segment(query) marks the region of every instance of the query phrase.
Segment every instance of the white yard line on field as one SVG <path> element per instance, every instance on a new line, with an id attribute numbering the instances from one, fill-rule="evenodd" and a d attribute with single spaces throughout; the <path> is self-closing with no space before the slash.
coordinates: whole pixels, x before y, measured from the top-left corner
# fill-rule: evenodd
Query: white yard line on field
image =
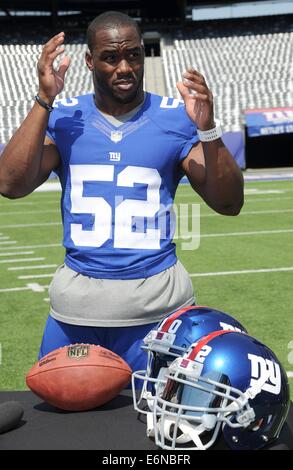
<path id="1" fill-rule="evenodd" d="M 16 241 L 0 241 L 0 245 L 4 245 L 15 244 L 18 242 Z"/>
<path id="2" fill-rule="evenodd" d="M 48 244 L 30 245 L 25 245 L 13 247 L 9 247 L 10 250 L 29 249 L 46 248 L 60 248 L 63 246 L 59 243 L 57 244 Z M 8 248 L 1 248 L 0 246 L 0 250 L 3 250 Z M 14 253 L 17 254 L 19 253 Z"/>
<path id="3" fill-rule="evenodd" d="M 42 278 L 46 278 L 53 277 L 54 275 L 54 273 L 50 274 L 42 274 L 30 275 L 26 275 L 18 276 L 18 279 L 29 279 Z"/>
<path id="4" fill-rule="evenodd" d="M 45 201 L 45 204 L 54 204 L 59 203 L 59 199 L 57 198 L 51 199 L 53 198 L 48 199 L 46 198 L 42 198 L 41 202 L 40 200 L 28 202 L 16 202 L 14 201 L 10 204 L 0 204 L 0 207 L 4 208 L 8 207 L 11 208 L 17 206 L 31 206 L 43 204 L 44 204 Z"/>
<path id="5" fill-rule="evenodd" d="M 286 372 L 288 377 L 289 378 L 293 378 L 293 371 L 288 371 Z"/>
<path id="6" fill-rule="evenodd" d="M 275 194 L 283 194 L 287 192 L 289 190 L 287 189 L 280 190 L 276 189 L 262 189 L 262 190 L 255 188 L 245 188 L 244 190 L 244 194 L 247 195 L 252 195 Z"/>
<path id="7" fill-rule="evenodd" d="M 286 213 L 293 213 L 293 209 L 285 209 L 281 210 L 276 209 L 272 210 L 268 210 L 250 211 L 244 211 L 240 212 L 239 216 L 250 215 L 261 215 L 272 214 L 277 213 L 275 214 Z M 218 217 L 222 215 L 214 212 L 213 213 L 205 214 L 201 213 L 200 216 L 201 218 L 210 217 Z M 185 215 L 179 215 L 178 217 L 179 219 L 184 218 L 190 218 L 192 214 L 187 214 Z"/>
<path id="8" fill-rule="evenodd" d="M 0 289 L 0 293 L 11 292 L 23 291 L 28 290 L 33 290 L 34 292 L 39 291 L 37 292 L 42 292 L 49 287 L 48 285 L 42 286 L 37 285 L 39 284 L 27 284 L 27 286 L 23 287 L 8 288 Z M 37 288 L 41 290 L 36 290 Z M 36 287 L 37 286 L 39 287 Z"/>
<path id="9" fill-rule="evenodd" d="M 6 225 L 1 225 L 1 229 L 5 228 L 16 228 L 35 227 L 51 226 L 56 225 L 61 225 L 61 220 L 60 222 L 56 222 L 40 223 L 20 224 Z"/>
<path id="10" fill-rule="evenodd" d="M 8 270 L 11 271 L 22 270 L 37 269 L 41 269 L 57 267 L 59 265 L 55 264 L 50 264 L 46 265 L 39 265 L 27 266 L 9 267 Z"/>
<path id="11" fill-rule="evenodd" d="M 289 200 L 293 200 L 293 197 L 291 196 L 289 197 L 285 196 L 287 197 L 283 197 L 265 198 L 250 199 L 245 199 L 245 204 L 250 203 L 259 202 L 263 202 L 280 201 Z"/>
<path id="12" fill-rule="evenodd" d="M 0 236 L 0 240 L 7 240 L 11 237 L 6 236 Z"/>
<path id="13" fill-rule="evenodd" d="M 0 216 L 5 216 L 10 215 L 8 216 L 19 215 L 24 215 L 26 216 L 28 214 L 39 214 L 54 213 L 58 214 L 59 212 L 58 208 L 50 210 L 40 210 L 22 211 L 14 211 L 4 212 L 0 212 Z"/>
<path id="14" fill-rule="evenodd" d="M 245 270 L 229 271 L 217 272 L 195 273 L 188 274 L 192 277 L 200 277 L 217 276 L 234 275 L 264 273 L 282 272 L 293 271 L 293 267 L 281 267 L 277 268 L 271 268 L 257 269 Z"/>
<path id="15" fill-rule="evenodd" d="M 203 238 L 216 237 L 235 236 L 239 236 L 260 235 L 266 235 L 275 234 L 288 233 L 292 233 L 293 229 L 282 229 L 278 230 L 267 230 L 257 231 L 237 232 L 217 233 L 205 234 L 201 234 L 200 237 Z M 185 237 L 189 234 L 185 234 L 184 237 Z"/>
<path id="16" fill-rule="evenodd" d="M 42 261 L 46 259 L 43 257 L 39 257 L 37 258 L 24 258 L 18 259 L 0 260 L 0 262 L 1 264 L 10 263 L 24 262 L 35 261 Z"/>
<path id="17" fill-rule="evenodd" d="M 32 251 L 23 251 L 21 252 L 16 253 L 14 252 L 8 252 L 0 253 L 1 258 L 2 257 L 7 256 L 15 256 L 16 254 L 18 255 L 22 255 L 33 254 L 36 252 Z"/>

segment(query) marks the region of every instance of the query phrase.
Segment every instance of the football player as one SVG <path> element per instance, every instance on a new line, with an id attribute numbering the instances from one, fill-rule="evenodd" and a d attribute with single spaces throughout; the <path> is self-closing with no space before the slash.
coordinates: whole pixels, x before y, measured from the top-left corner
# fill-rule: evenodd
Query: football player
<path id="1" fill-rule="evenodd" d="M 92 76 L 94 93 L 57 100 L 66 83 L 66 74 L 70 64 L 69 56 L 63 56 L 58 67 L 54 69 L 54 60 L 61 57 L 64 51 L 65 34 L 61 31 L 44 45 L 38 64 L 39 89 L 33 107 L 4 150 L 0 162 L 0 193 L 9 198 L 23 197 L 45 182 L 53 170 L 58 174 L 62 188 L 61 204 L 64 232 L 65 262 L 57 269 L 49 290 L 51 307 L 40 350 L 40 358 L 58 347 L 77 342 L 97 343 L 121 355 L 134 370 L 146 368 L 146 353 L 139 348 L 141 341 L 165 315 L 195 302 L 193 287 L 189 275 L 176 256 L 170 208 L 180 179 L 185 173 L 193 188 L 213 210 L 221 214 L 237 216 L 243 204 L 243 181 L 241 172 L 221 139 L 221 128 L 214 120 L 213 95 L 200 72 L 192 68 L 185 71 L 182 81 L 177 84 L 182 100 L 164 97 L 143 91 L 144 49 L 141 33 L 136 22 L 126 15 L 116 12 L 106 12 L 94 19 L 87 29 L 88 49 L 84 60 Z"/>

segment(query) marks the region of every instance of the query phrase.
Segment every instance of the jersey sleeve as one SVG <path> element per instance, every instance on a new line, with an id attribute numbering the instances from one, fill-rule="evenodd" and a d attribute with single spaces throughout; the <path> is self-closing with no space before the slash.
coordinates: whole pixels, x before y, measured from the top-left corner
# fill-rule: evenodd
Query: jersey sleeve
<path id="1" fill-rule="evenodd" d="M 177 154 L 179 163 L 186 158 L 191 149 L 199 140 L 196 124 L 192 122 L 186 113 L 184 104 L 181 104 L 178 110 L 178 125 L 176 123 L 177 131 L 181 137 L 181 143 L 178 154 Z"/>
<path id="2" fill-rule="evenodd" d="M 156 96 L 156 107 L 152 108 L 153 114 L 153 118 L 156 122 L 168 135 L 172 136 L 172 140 L 174 144 L 174 150 L 176 158 L 179 164 L 186 157 L 191 149 L 199 140 L 196 124 L 191 121 L 186 112 L 184 101 L 170 97 L 162 97 Z"/>
<path id="3" fill-rule="evenodd" d="M 55 125 L 57 117 L 57 110 L 58 109 L 54 108 L 50 115 L 47 127 L 46 133 L 46 137 L 50 138 L 56 145 Z"/>
<path id="4" fill-rule="evenodd" d="M 191 131 L 189 139 L 185 142 L 183 142 L 181 151 L 178 156 L 178 158 L 180 162 L 185 159 L 193 146 L 198 142 L 199 142 L 199 138 L 196 129 L 196 127 Z"/>

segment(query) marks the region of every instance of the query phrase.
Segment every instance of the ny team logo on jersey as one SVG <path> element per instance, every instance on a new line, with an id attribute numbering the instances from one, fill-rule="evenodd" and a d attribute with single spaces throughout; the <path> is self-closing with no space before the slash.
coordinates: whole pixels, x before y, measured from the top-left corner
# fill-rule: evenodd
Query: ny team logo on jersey
<path id="1" fill-rule="evenodd" d="M 110 161 L 120 161 L 121 159 L 121 153 L 119 152 L 109 152 L 109 157 Z"/>
<path id="2" fill-rule="evenodd" d="M 281 373 L 279 364 L 268 359 L 252 354 L 248 354 L 248 358 L 251 362 L 251 378 L 250 385 L 252 386 L 260 384 L 262 390 L 266 391 L 275 395 L 279 395 L 281 388 Z"/>

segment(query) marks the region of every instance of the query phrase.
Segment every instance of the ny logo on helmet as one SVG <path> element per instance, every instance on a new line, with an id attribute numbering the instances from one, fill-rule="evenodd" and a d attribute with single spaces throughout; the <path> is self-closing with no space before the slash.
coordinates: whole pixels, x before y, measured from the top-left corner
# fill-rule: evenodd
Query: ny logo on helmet
<path id="1" fill-rule="evenodd" d="M 252 386 L 260 384 L 262 390 L 266 391 L 275 395 L 279 395 L 281 388 L 281 373 L 279 364 L 268 359 L 252 354 L 248 354 L 248 358 L 251 362 L 251 378 L 250 385 Z"/>

